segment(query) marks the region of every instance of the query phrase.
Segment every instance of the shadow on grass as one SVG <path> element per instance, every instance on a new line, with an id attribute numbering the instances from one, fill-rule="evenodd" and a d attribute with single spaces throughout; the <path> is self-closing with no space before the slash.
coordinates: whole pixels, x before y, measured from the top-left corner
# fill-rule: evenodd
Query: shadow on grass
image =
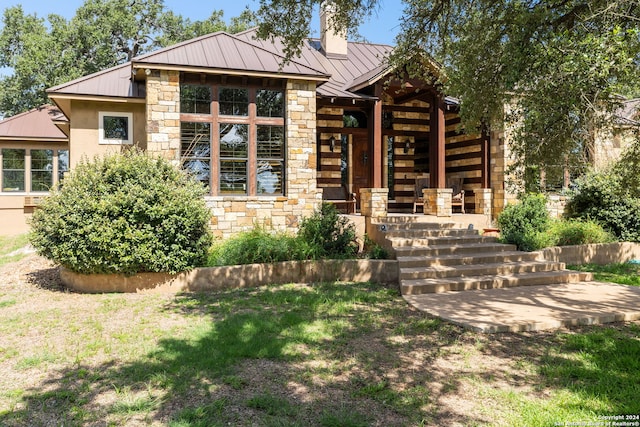
<path id="1" fill-rule="evenodd" d="M 398 297 L 397 291 L 370 284 L 324 284 L 315 286 L 287 286 L 202 294 L 180 294 L 164 309 L 167 315 L 176 314 L 194 320 L 194 327 L 169 339 L 161 339 L 154 349 L 131 361 L 114 361 L 96 366 L 80 363 L 51 373 L 35 387 L 24 391 L 20 403 L 11 411 L 0 413 L 0 425 L 69 425 L 147 423 L 155 421 L 174 426 L 258 425 L 342 426 L 476 424 L 492 422 L 479 415 L 466 414 L 442 403 L 467 387 L 465 371 L 448 376 L 439 371 L 435 360 L 464 346 L 481 345 L 483 354 L 498 355 L 506 359 L 526 358 L 538 368 L 534 378 L 527 374 L 517 381 L 538 381 L 542 387 L 567 390 L 584 396 L 578 409 L 610 414 L 640 413 L 640 404 L 630 398 L 638 395 L 640 350 L 638 326 L 587 328 L 578 333 L 479 335 L 441 322 L 408 308 Z M 475 372 L 484 381 L 503 380 L 499 365 L 485 372 Z M 439 390 L 431 385 L 436 382 L 444 384 Z M 418 351 L 422 359 L 413 359 Z"/>
<path id="2" fill-rule="evenodd" d="M 423 409 L 430 399 L 423 374 L 413 373 L 397 384 L 385 377 L 384 364 L 396 365 L 402 351 L 402 347 L 385 345 L 386 337 L 409 310 L 398 298 L 397 291 L 370 284 L 325 284 L 314 286 L 290 286 L 233 291 L 214 294 L 187 294 L 177 296 L 164 311 L 194 319 L 195 326 L 185 334 L 159 341 L 156 348 L 131 362 L 113 362 L 97 366 L 81 364 L 53 372 L 35 387 L 24 392 L 20 403 L 14 410 L 0 415 L 0 426 L 51 424 L 82 425 L 104 420 L 118 424 L 136 421 L 155 420 L 177 426 L 208 425 L 319 425 L 364 426 L 378 423 L 382 425 L 414 425 L 427 416 Z"/>

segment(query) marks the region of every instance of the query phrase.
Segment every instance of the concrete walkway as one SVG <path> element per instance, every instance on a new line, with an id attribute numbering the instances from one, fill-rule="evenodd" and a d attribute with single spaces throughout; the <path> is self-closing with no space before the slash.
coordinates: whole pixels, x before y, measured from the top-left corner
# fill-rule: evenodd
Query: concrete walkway
<path id="1" fill-rule="evenodd" d="M 533 331 L 556 328 L 564 326 L 596 324 L 640 319 L 640 288 L 599 282 L 582 282 L 576 283 L 505 288 L 404 296 L 406 301 L 421 310 L 467 328 L 482 332 Z"/>

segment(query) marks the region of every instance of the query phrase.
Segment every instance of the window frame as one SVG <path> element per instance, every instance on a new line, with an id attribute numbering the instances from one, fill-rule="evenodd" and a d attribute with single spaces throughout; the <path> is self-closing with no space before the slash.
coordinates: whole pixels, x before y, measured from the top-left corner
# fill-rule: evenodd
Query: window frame
<path id="1" fill-rule="evenodd" d="M 99 145 L 133 145 L 133 112 L 127 112 L 99 111 L 98 115 L 99 123 L 98 122 L 99 140 Z M 117 138 L 106 138 L 104 134 L 104 121 L 105 117 L 127 118 L 127 129 L 128 137 L 127 139 Z"/>
<path id="2" fill-rule="evenodd" d="M 41 190 L 37 191 L 32 190 L 32 151 L 43 150 L 50 150 L 53 152 L 52 167 L 52 183 L 50 189 L 62 182 L 63 178 L 59 172 L 68 172 L 70 169 L 70 149 L 67 147 L 62 148 L 56 147 L 47 147 L 40 144 L 36 147 L 16 146 L 6 146 L 0 147 L 0 196 L 16 196 L 32 194 L 39 194 L 37 195 L 49 194 L 50 190 L 44 191 Z M 3 150 L 24 150 L 24 189 L 13 191 L 4 191 L 4 159 Z M 65 170 L 60 170 L 59 158 L 60 152 L 66 152 L 68 164 Z"/>
<path id="3" fill-rule="evenodd" d="M 30 150 L 26 148 L 20 148 L 2 147 L 0 150 L 0 192 L 4 194 L 19 194 L 27 192 L 27 177 L 29 162 L 27 160 L 30 156 Z M 6 150 L 23 151 L 23 165 L 22 169 L 18 169 L 12 168 L 6 170 L 14 172 L 21 170 L 23 174 L 22 189 L 12 190 L 5 190 L 5 169 L 4 164 L 5 160 L 5 156 L 4 151 Z"/>
<path id="4" fill-rule="evenodd" d="M 209 195 L 213 196 L 234 197 L 277 197 L 286 195 L 287 136 L 286 115 L 286 90 L 283 85 L 273 86 L 260 85 L 259 83 L 243 85 L 231 82 L 222 82 L 218 80 L 208 84 L 211 88 L 211 105 L 210 114 L 200 113 L 180 113 L 180 122 L 202 122 L 211 123 L 211 173 Z M 246 188 L 244 192 L 221 192 L 221 171 L 222 162 L 232 160 L 236 158 L 222 157 L 220 139 L 220 130 L 222 125 L 248 125 L 248 143 L 246 182 Z M 281 126 L 283 130 L 283 157 L 275 160 L 281 161 L 282 166 L 280 191 L 275 193 L 258 193 L 258 140 L 257 129 L 259 125 Z M 246 89 L 248 93 L 248 112 L 247 116 L 220 114 L 220 89 Z M 258 116 L 257 111 L 256 97 L 259 90 L 279 91 L 282 95 L 282 117 L 266 117 Z M 185 85 L 203 86 L 203 82 L 182 75 L 181 88 Z"/>
<path id="5" fill-rule="evenodd" d="M 54 174 L 54 164 L 57 151 L 58 150 L 50 149 L 33 148 L 29 150 L 29 193 L 48 193 L 53 186 L 55 181 Z M 33 152 L 35 151 L 40 151 L 51 152 L 51 156 L 50 160 L 51 170 L 49 171 L 50 175 L 50 183 L 49 190 L 34 190 L 34 172 L 47 172 L 47 169 L 34 169 L 34 161 Z"/>

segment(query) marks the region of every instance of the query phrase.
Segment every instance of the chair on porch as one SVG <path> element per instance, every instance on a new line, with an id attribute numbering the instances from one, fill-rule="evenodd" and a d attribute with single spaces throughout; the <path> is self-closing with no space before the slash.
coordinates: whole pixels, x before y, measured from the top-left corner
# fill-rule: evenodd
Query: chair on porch
<path id="1" fill-rule="evenodd" d="M 463 186 L 464 178 L 459 178 L 447 178 L 447 187 L 453 189 L 452 196 L 452 200 L 451 204 L 452 208 L 458 206 L 461 208 L 461 213 L 465 215 L 465 192 Z"/>
<path id="2" fill-rule="evenodd" d="M 415 191 L 413 209 L 414 215 L 417 211 L 417 206 L 422 206 L 424 213 L 425 202 L 422 190 L 430 187 L 430 181 L 428 177 L 416 179 L 415 186 Z"/>

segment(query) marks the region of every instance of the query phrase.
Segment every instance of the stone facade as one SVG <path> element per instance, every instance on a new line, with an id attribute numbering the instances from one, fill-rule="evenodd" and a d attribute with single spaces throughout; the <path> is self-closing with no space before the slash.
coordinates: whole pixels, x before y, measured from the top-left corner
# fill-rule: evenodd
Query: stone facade
<path id="1" fill-rule="evenodd" d="M 146 91 L 147 150 L 150 155 L 160 155 L 178 165 L 180 158 L 180 77 L 179 71 L 153 70 L 147 77 Z"/>
<path id="2" fill-rule="evenodd" d="M 366 217 L 375 218 L 382 218 L 387 216 L 388 196 L 388 189 L 384 188 L 366 188 L 360 190 L 361 210 L 361 214 Z"/>
<path id="3" fill-rule="evenodd" d="M 440 217 L 452 217 L 452 196 L 453 190 L 450 188 L 429 188 L 427 189 L 423 189 L 424 201 L 425 199 L 424 212 L 425 215 L 434 215 Z"/>
<path id="4" fill-rule="evenodd" d="M 491 216 L 492 212 L 492 188 L 484 188 L 482 189 L 474 190 L 475 205 L 475 209 L 474 213 L 479 214 Z"/>
<path id="5" fill-rule="evenodd" d="M 275 230 L 295 232 L 298 228 L 301 218 L 310 216 L 321 203 L 323 193 L 316 188 L 316 101 L 315 82 L 305 81 L 288 81 L 286 91 L 286 129 L 287 135 L 286 144 L 287 148 L 286 159 L 286 196 L 213 196 L 204 198 L 212 213 L 212 230 L 217 237 L 226 238 L 259 225 Z"/>
<path id="6" fill-rule="evenodd" d="M 563 217 L 565 210 L 567 200 L 565 196 L 560 194 L 548 194 L 548 200 L 546 206 L 549 213 L 552 218 L 556 218 L 558 219 Z"/>

